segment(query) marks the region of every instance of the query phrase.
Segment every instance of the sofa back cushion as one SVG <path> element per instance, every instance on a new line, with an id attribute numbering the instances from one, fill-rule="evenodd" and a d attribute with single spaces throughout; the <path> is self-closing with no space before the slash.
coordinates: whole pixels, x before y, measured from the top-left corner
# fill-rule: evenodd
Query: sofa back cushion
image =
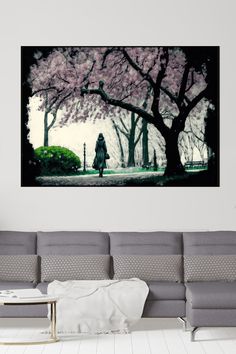
<path id="1" fill-rule="evenodd" d="M 18 255 L 35 254 L 36 252 L 36 233 L 34 232 L 27 232 L 7 231 L 0 231 L 0 255 Z"/>
<path id="2" fill-rule="evenodd" d="M 38 256 L 34 255 L 0 255 L 0 281 L 17 281 L 38 282 Z"/>
<path id="3" fill-rule="evenodd" d="M 189 256 L 190 255 L 236 255 L 236 231 L 213 231 L 209 232 L 184 232 L 183 234 L 184 254 Z"/>
<path id="4" fill-rule="evenodd" d="M 114 279 L 118 279 L 139 278 L 146 281 L 161 281 L 182 282 L 182 255 L 114 255 L 113 258 L 114 275 Z"/>
<path id="5" fill-rule="evenodd" d="M 185 282 L 208 281 L 206 282 L 213 281 L 236 281 L 236 255 L 201 255 L 199 256 L 195 255 L 193 256 L 184 256 L 184 278 Z"/>
<path id="6" fill-rule="evenodd" d="M 37 232 L 37 253 L 40 255 L 80 255 L 105 254 L 109 254 L 109 237 L 107 233 L 103 232 L 76 232 L 63 231 L 59 232 Z"/>
<path id="7" fill-rule="evenodd" d="M 110 240 L 111 254 L 114 255 L 174 255 L 178 255 L 182 254 L 182 233 L 174 232 L 111 232 L 110 235 Z"/>
<path id="8" fill-rule="evenodd" d="M 184 278 L 186 282 L 203 281 L 232 281 L 236 280 L 236 231 L 212 231 L 210 232 L 189 232 L 183 233 L 184 253 Z"/>
<path id="9" fill-rule="evenodd" d="M 41 256 L 41 282 L 49 282 L 55 280 L 63 281 L 72 280 L 96 280 L 109 279 L 110 261 L 110 255 L 80 255 L 78 256 L 74 255 L 70 256 L 66 255 L 48 255 L 44 256 Z"/>

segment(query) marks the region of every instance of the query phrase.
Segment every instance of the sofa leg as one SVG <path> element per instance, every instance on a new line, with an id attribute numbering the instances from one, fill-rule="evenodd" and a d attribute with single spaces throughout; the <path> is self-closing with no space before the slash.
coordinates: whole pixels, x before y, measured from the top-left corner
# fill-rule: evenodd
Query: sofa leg
<path id="1" fill-rule="evenodd" d="M 187 321 L 182 317 L 178 317 L 177 319 L 182 323 L 183 327 L 183 331 L 187 331 Z"/>
<path id="2" fill-rule="evenodd" d="M 198 327 L 193 327 L 191 331 L 191 341 L 192 343 L 195 339 L 195 334 L 198 329 Z"/>

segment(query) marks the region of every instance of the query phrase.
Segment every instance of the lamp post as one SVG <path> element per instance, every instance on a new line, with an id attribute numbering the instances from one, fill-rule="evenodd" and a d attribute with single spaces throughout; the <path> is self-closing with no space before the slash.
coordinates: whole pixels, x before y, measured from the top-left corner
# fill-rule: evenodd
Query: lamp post
<path id="1" fill-rule="evenodd" d="M 86 143 L 84 143 L 83 146 L 84 146 L 83 157 L 84 157 L 83 162 L 83 171 L 86 172 Z"/>

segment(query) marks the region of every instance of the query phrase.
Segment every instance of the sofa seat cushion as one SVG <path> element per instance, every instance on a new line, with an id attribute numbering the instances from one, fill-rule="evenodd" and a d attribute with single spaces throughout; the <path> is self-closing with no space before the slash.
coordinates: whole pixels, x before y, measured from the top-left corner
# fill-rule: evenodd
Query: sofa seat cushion
<path id="1" fill-rule="evenodd" d="M 149 292 L 147 300 L 149 301 L 158 300 L 184 300 L 185 298 L 185 287 L 184 285 L 180 283 L 166 282 L 158 282 L 152 281 L 154 282 L 146 282 L 149 288 Z M 42 293 L 47 294 L 47 289 L 49 282 L 42 282 L 37 285 L 37 289 L 39 289 Z"/>
<path id="2" fill-rule="evenodd" d="M 43 293 L 41 294 L 47 294 L 47 289 L 49 282 L 44 282 L 40 283 L 35 287 Z"/>
<path id="3" fill-rule="evenodd" d="M 169 282 L 148 281 L 146 282 L 149 288 L 149 294 L 147 300 L 180 300 L 185 299 L 185 288 L 184 284 L 181 283 Z"/>
<path id="4" fill-rule="evenodd" d="M 4 290 L 19 289 L 28 289 L 33 288 L 35 287 L 33 283 L 27 282 L 26 282 L 9 281 L 9 282 L 4 281 L 0 281 L 0 291 Z"/>
<path id="5" fill-rule="evenodd" d="M 236 282 L 194 282 L 192 283 L 186 283 L 186 298 L 191 307 L 195 309 L 236 309 Z"/>

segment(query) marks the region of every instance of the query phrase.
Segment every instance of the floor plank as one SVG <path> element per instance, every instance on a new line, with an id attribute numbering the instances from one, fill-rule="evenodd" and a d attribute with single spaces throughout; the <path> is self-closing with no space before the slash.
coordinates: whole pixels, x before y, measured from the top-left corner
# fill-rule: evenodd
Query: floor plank
<path id="1" fill-rule="evenodd" d="M 163 331 L 166 344 L 167 347 L 170 354 L 187 354 L 187 352 L 185 347 L 178 334 L 179 329 L 165 329 Z"/>
<path id="2" fill-rule="evenodd" d="M 132 345 L 132 349 L 133 353 L 138 354 L 151 354 L 149 343 L 147 339 L 146 333 L 143 331 L 139 331 L 135 332 L 135 331 L 130 334 L 131 335 Z"/>
<path id="3" fill-rule="evenodd" d="M 159 329 L 160 330 L 157 330 L 147 331 L 147 340 L 149 344 L 151 354 L 169 354 L 168 348 L 167 348 L 163 333 L 163 331 Z"/>
<path id="4" fill-rule="evenodd" d="M 86 336 L 88 335 L 84 335 L 80 337 L 82 338 L 81 339 L 80 346 L 78 354 L 96 354 L 97 350 L 98 340 L 98 335 L 92 335 Z"/>
<path id="5" fill-rule="evenodd" d="M 81 342 L 80 337 L 81 336 L 67 336 L 65 337 L 61 337 L 60 339 L 62 343 L 61 351 L 60 354 L 70 354 L 70 353 L 74 354 L 78 354 L 79 352 Z"/>
<path id="6" fill-rule="evenodd" d="M 220 354 L 224 353 L 221 348 L 218 342 L 218 341 L 213 339 L 211 333 L 211 328 L 201 328 L 196 332 L 195 336 L 195 340 L 200 342 L 205 353 L 209 354 L 213 353 L 214 354 Z M 232 353 L 226 353 L 229 354 L 234 354 Z"/>
<path id="7" fill-rule="evenodd" d="M 114 353 L 114 343 L 115 345 L 114 335 L 110 334 L 106 335 L 99 335 L 98 340 L 97 350 L 97 354 L 109 354 Z"/>
<path id="8" fill-rule="evenodd" d="M 42 329 L 37 328 L 33 328 L 31 331 L 31 335 L 29 337 L 30 340 L 33 341 L 38 341 L 43 340 L 48 338 L 48 334 L 43 334 L 41 333 Z M 26 350 L 25 350 L 24 354 L 42 354 L 44 349 L 44 344 L 40 345 L 30 345 L 30 344 L 26 346 Z"/>
<path id="9" fill-rule="evenodd" d="M 134 354 L 134 352 L 132 350 L 132 339 L 130 334 L 115 334 L 114 337 L 114 354 Z"/>
<path id="10" fill-rule="evenodd" d="M 54 343 L 46 344 L 43 349 L 42 354 L 60 354 L 61 352 L 62 347 L 62 343 L 61 341 L 59 342 Z"/>
<path id="11" fill-rule="evenodd" d="M 186 332 L 182 330 L 179 330 L 178 333 L 180 337 L 187 352 L 187 353 L 192 354 L 205 354 L 205 352 L 202 346 L 201 342 L 195 341 L 196 342 L 191 342 L 190 339 L 190 332 Z"/>

